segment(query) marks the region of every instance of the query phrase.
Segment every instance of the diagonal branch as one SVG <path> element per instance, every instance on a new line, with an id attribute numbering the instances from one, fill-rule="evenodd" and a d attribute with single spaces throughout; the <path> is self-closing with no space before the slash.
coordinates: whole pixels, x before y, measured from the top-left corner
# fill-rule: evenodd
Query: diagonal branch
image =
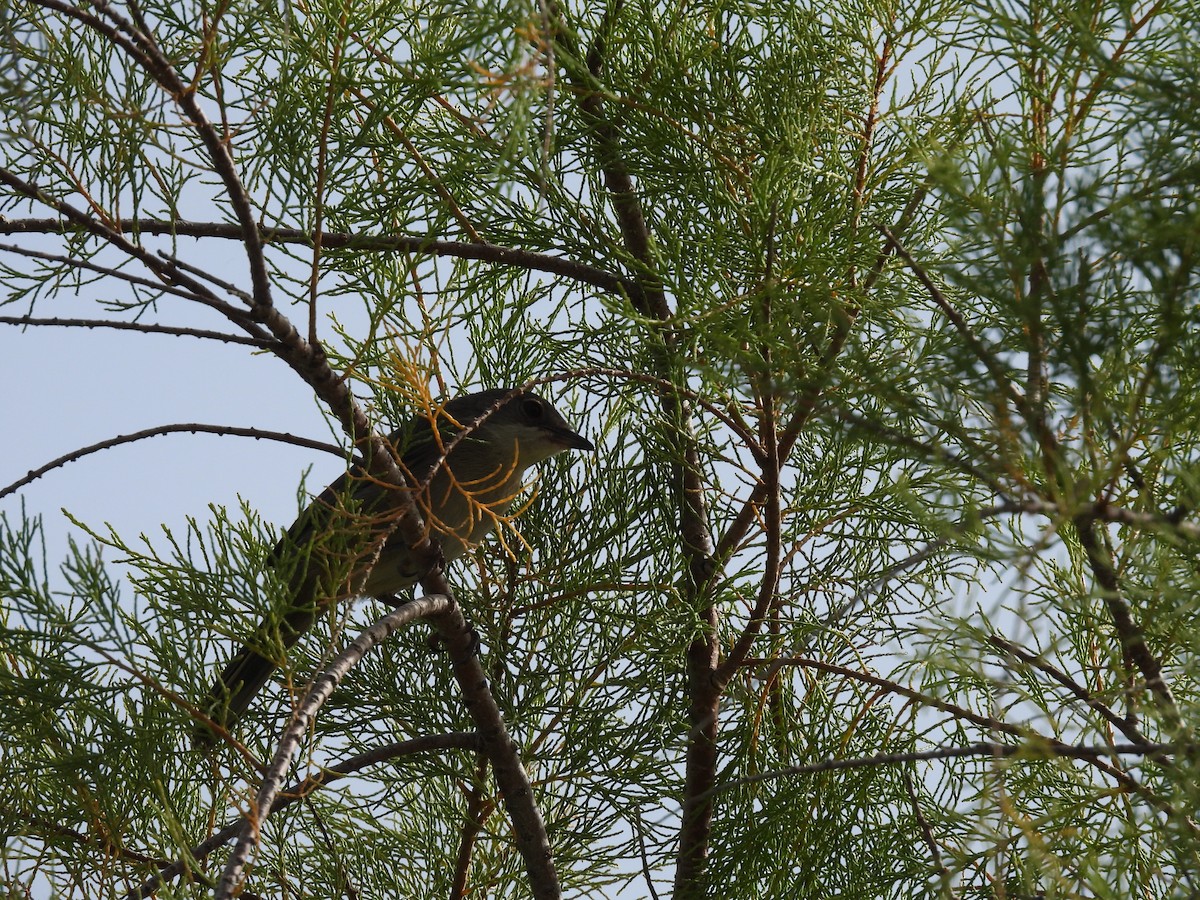
<path id="1" fill-rule="evenodd" d="M 1028 412 L 1024 398 L 1014 388 L 1010 377 L 992 351 L 983 344 L 964 317 L 960 314 L 923 267 L 916 260 L 887 226 L 879 225 L 879 229 L 889 244 L 916 276 L 930 298 L 952 324 L 966 343 L 975 357 L 984 365 L 997 388 L 1023 413 Z"/>
<path id="2" fill-rule="evenodd" d="M 199 297 L 192 292 L 164 283 L 128 274 L 114 267 L 100 265 L 89 260 L 57 254 L 48 253 L 12 244 L 0 244 L 0 251 L 21 255 L 27 258 L 56 263 L 124 281 L 136 287 L 144 287 L 154 291 L 189 299 L 204 302 L 204 298 Z M 7 220 L 0 216 L 0 232 L 3 231 Z M 62 223 L 59 219 L 59 226 L 53 230 L 56 234 L 62 231 Z"/>
<path id="3" fill-rule="evenodd" d="M 1119 731 L 1129 740 L 1134 743 L 1148 744 L 1149 742 L 1133 723 L 1117 715 L 1105 704 L 1099 701 L 1092 693 L 1061 670 L 1051 664 L 1039 655 L 1032 654 L 1023 648 L 995 634 L 987 640 L 994 646 L 1024 663 L 1047 675 L 1081 701 Z"/>
<path id="4" fill-rule="evenodd" d="M 246 253 L 250 269 L 254 308 L 269 308 L 273 305 L 270 279 L 263 251 L 263 245 L 252 203 L 237 171 L 229 144 L 211 123 L 199 105 L 196 83 L 185 83 L 156 44 L 104 0 L 92 0 L 103 16 L 113 23 L 128 39 L 101 23 L 85 22 L 129 54 L 133 60 L 163 88 L 185 115 L 205 146 L 214 169 L 221 181 L 240 228 L 240 237 Z M 64 6 L 57 0 L 33 0 L 41 4 L 54 4 L 56 9 Z"/>
<path id="5" fill-rule="evenodd" d="M 316 678 L 310 691 L 297 708 L 284 732 L 271 764 L 258 791 L 253 808 L 244 816 L 239 838 L 229 857 L 215 892 L 216 900 L 226 900 L 236 894 L 244 879 L 244 870 L 257 841 L 261 827 L 271 813 L 284 776 L 315 714 L 347 672 L 369 651 L 383 641 L 394 631 L 415 620 L 443 615 L 454 608 L 453 599 L 443 596 L 426 596 L 406 603 L 384 616 L 364 631 Z"/>
<path id="6" fill-rule="evenodd" d="M 272 814 L 305 799 L 314 792 L 370 766 L 399 759 L 416 754 L 442 750 L 473 750 L 478 748 L 478 737 L 471 733 L 448 733 L 419 737 L 375 748 L 350 758 L 341 763 L 323 768 L 318 772 L 280 791 L 269 810 Z M 124 896 L 123 900 L 144 900 L 162 887 L 190 870 L 192 861 L 201 862 L 224 844 L 238 835 L 243 827 L 243 820 L 239 818 L 189 850 L 180 858 L 162 868 L 159 872 Z"/>
<path id="7" fill-rule="evenodd" d="M 814 658 L 796 655 L 782 658 L 745 658 L 741 664 L 742 668 L 765 666 L 774 671 L 786 666 L 794 666 L 807 669 L 813 669 L 857 681 L 906 698 L 923 706 L 927 706 L 990 731 L 1002 733 L 1015 737 L 1028 737 L 1028 731 L 990 716 L 985 716 L 880 676 Z"/>
<path id="8" fill-rule="evenodd" d="M 1102 541 L 1095 519 L 1091 514 L 1081 514 L 1073 520 L 1077 534 L 1103 601 L 1112 619 L 1126 665 L 1132 664 L 1142 674 L 1147 686 L 1155 698 L 1169 731 L 1174 734 L 1183 728 L 1183 721 L 1172 692 L 1163 677 L 1161 661 L 1149 650 L 1143 631 L 1133 618 L 1132 610 L 1123 595 L 1114 567 L 1111 551 Z"/>
<path id="9" fill-rule="evenodd" d="M 54 209 L 74 228 L 101 238 L 131 258 L 136 259 L 168 285 L 185 290 L 195 300 L 216 310 L 254 337 L 263 338 L 268 337 L 257 322 L 246 312 L 221 300 L 205 285 L 186 274 L 168 261 L 163 260 L 126 238 L 116 225 L 101 221 L 77 209 L 69 203 L 45 192 L 36 185 L 6 169 L 0 168 L 0 184 L 5 184 L 20 195 Z M 64 229 L 61 219 L 58 223 L 53 232 L 60 232 Z"/>

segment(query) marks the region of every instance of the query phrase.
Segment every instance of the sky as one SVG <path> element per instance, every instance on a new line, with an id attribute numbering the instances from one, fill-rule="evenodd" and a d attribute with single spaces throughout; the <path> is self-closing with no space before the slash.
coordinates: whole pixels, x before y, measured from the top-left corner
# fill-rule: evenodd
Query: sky
<path id="1" fill-rule="evenodd" d="M 159 425 L 192 422 L 280 430 L 326 441 L 330 433 L 310 390 L 281 360 L 244 347 L 206 340 L 110 330 L 0 325 L 0 356 L 8 389 L 0 392 L 0 412 L 8 437 L 0 457 L 0 484 L 5 486 L 58 456 L 104 439 Z M 124 537 L 157 533 L 161 524 L 181 526 L 188 515 L 206 519 L 209 503 L 235 505 L 241 496 L 271 520 L 286 526 L 296 512 L 296 490 L 306 466 L 314 466 L 312 479 L 323 483 L 339 475 L 342 465 L 329 455 L 274 442 L 212 435 L 174 434 L 109 449 L 56 469 L 0 502 L 0 511 L 18 517 L 23 500 L 27 514 L 42 516 L 52 551 L 64 549 L 68 533 L 78 533 L 62 513 L 63 508 L 95 528 L 110 522 Z M 35 315 L 102 317 L 92 301 L 98 292 L 88 288 L 81 297 L 63 292 L 38 304 Z M 165 310 L 155 319 L 217 329 L 225 327 L 215 312 Z M 0 315 L 21 315 L 28 310 L 0 307 Z M 163 304 L 187 302 L 167 298 Z"/>

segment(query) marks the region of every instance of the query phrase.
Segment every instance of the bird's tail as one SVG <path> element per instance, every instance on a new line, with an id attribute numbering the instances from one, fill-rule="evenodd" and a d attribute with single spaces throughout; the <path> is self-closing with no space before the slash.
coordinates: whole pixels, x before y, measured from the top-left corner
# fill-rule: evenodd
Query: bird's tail
<path id="1" fill-rule="evenodd" d="M 260 648 L 273 646 L 281 650 L 289 649 L 314 622 L 315 608 L 292 610 L 281 620 L 276 619 L 264 621 L 257 630 L 258 640 L 247 643 L 223 669 L 200 704 L 200 709 L 212 723 L 228 730 L 245 714 L 254 698 L 264 687 L 279 666 L 282 652 L 268 657 Z M 199 747 L 210 747 L 216 743 L 217 733 L 206 721 L 196 726 L 193 736 L 194 744 Z"/>
<path id="2" fill-rule="evenodd" d="M 360 571 L 360 561 L 373 539 L 384 540 L 390 532 L 390 519 L 378 513 L 366 514 L 364 508 L 373 508 L 385 498 L 379 487 L 370 481 L 356 480 L 349 474 L 328 488 L 308 506 L 279 542 L 271 555 L 271 565 L 290 587 L 285 611 L 265 620 L 217 678 L 199 707 L 212 723 L 200 722 L 194 732 L 194 744 L 199 747 L 213 746 L 219 734 L 211 725 L 229 730 L 246 711 L 290 649 L 313 624 L 319 611 L 335 601 L 358 593 L 352 589 L 366 573 Z M 342 495 L 348 490 L 359 492 L 347 501 Z"/>

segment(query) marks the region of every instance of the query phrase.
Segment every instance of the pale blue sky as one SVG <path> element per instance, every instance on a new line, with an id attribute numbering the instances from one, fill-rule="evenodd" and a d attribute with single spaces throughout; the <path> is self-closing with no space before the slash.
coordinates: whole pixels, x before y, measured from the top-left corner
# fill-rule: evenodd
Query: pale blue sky
<path id="1" fill-rule="evenodd" d="M 0 412 L 9 437 L 0 456 L 0 482 L 6 485 L 55 457 L 94 442 L 161 424 L 197 422 L 281 430 L 325 440 L 329 432 L 309 389 L 281 360 L 269 355 L 254 355 L 250 348 L 204 340 L 96 329 L 38 327 L 23 330 L 0 325 L 0 353 L 9 389 L 0 393 Z M 272 521 L 285 525 L 295 513 L 295 489 L 305 466 L 314 465 L 313 482 L 333 479 L 341 468 L 333 456 L 272 442 L 210 435 L 175 434 L 109 449 L 51 472 L 0 502 L 0 511 L 16 515 L 23 497 L 27 513 L 44 515 L 47 533 L 58 545 L 71 527 L 59 510 L 64 507 L 96 528 L 109 521 L 127 538 L 157 532 L 160 524 L 181 525 L 188 514 L 205 519 L 209 503 L 235 505 L 240 494 Z M 103 315 L 89 299 L 64 292 L 39 304 L 34 314 L 97 317 Z M 218 329 L 224 327 L 215 313 L 172 315 L 165 310 L 157 319 Z M 18 315 L 26 311 L 7 306 L 1 314 Z"/>

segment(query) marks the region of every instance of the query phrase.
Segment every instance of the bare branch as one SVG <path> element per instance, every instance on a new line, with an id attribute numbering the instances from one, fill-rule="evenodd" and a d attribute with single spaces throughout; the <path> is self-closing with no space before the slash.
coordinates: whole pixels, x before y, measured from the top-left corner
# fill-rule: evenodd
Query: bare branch
<path id="1" fill-rule="evenodd" d="M 1057 744 L 1051 745 L 1039 739 L 1023 744 L 1003 744 L 992 742 L 980 742 L 964 746 L 936 748 L 932 750 L 841 759 L 828 759 L 821 762 L 795 766 L 744 777 L 714 787 L 709 794 L 715 796 L 736 788 L 789 776 L 799 776 L 834 771 L 879 767 L 904 763 L 982 756 L 997 759 L 1018 759 L 1026 761 L 1045 761 L 1059 759 L 1076 759 L 1088 761 L 1101 761 L 1115 754 L 1151 758 L 1189 748 L 1170 743 L 1146 744 L 1086 745 Z"/>
<path id="2" fill-rule="evenodd" d="M 22 196 L 53 208 L 77 229 L 100 237 L 129 256 L 138 260 L 166 283 L 185 289 L 193 295 L 192 299 L 214 308 L 256 338 L 266 337 L 261 328 L 248 313 L 223 301 L 202 284 L 128 239 L 113 226 L 81 211 L 65 201 L 48 194 L 35 185 L 6 169 L 0 168 L 0 182 L 8 186 Z M 63 224 L 60 220 L 54 231 L 62 232 Z"/>
<path id="3" fill-rule="evenodd" d="M 0 252 L 14 253 L 28 258 L 61 264 L 96 273 L 103 276 L 119 279 L 136 286 L 146 287 L 151 290 L 205 303 L 206 299 L 191 292 L 160 281 L 154 281 L 125 273 L 114 267 L 102 266 L 85 259 L 40 251 L 12 244 L 0 244 Z M 3 217 L 0 217 L 0 229 L 2 229 Z"/>
<path id="4" fill-rule="evenodd" d="M 244 302 L 248 305 L 252 303 L 252 297 L 247 293 L 231 283 L 217 277 L 211 273 L 194 266 L 172 254 L 160 250 L 158 255 L 165 260 L 182 270 L 213 284 Z"/>
<path id="5" fill-rule="evenodd" d="M 215 892 L 216 900 L 227 900 L 236 894 L 244 878 L 244 871 L 263 824 L 271 813 L 284 776 L 316 713 L 342 679 L 366 653 L 385 640 L 392 632 L 418 619 L 441 616 L 455 608 L 453 600 L 444 596 L 425 596 L 406 603 L 381 618 L 361 633 L 315 680 L 311 689 L 295 710 L 260 786 L 253 808 L 244 816 L 240 835 L 229 857 Z"/>
<path id="6" fill-rule="evenodd" d="M 462 732 L 419 737 L 378 747 L 353 757 L 341 763 L 327 767 L 280 791 L 271 808 L 272 814 L 304 799 L 314 792 L 368 767 L 417 754 L 443 750 L 478 750 L 479 741 L 475 734 Z M 125 895 L 124 900 L 143 900 L 171 881 L 189 870 L 191 861 L 202 861 L 217 849 L 238 835 L 243 826 L 243 819 L 239 819 L 225 826 L 206 840 L 191 848 L 179 859 L 163 867 L 162 871 Z"/>
<path id="7" fill-rule="evenodd" d="M 228 343 L 248 346 L 269 350 L 273 345 L 272 341 L 210 330 L 113 320 L 65 318 L 54 317 L 44 318 L 29 316 L 0 316 L 0 324 L 5 324 L 24 327 L 29 326 L 51 326 L 93 328 L 108 328 L 150 334 L 160 334 L 210 339 Z"/>
<path id="8" fill-rule="evenodd" d="M 286 433 L 260 429 L 193 423 L 182 423 L 149 428 L 126 435 L 119 435 L 71 452 L 49 462 L 0 490 L 0 498 L 7 496 L 44 475 L 48 472 L 89 455 L 114 447 L 162 435 L 177 433 L 204 433 L 271 440 L 311 449 L 320 450 L 345 458 L 346 450 L 335 445 Z"/>

